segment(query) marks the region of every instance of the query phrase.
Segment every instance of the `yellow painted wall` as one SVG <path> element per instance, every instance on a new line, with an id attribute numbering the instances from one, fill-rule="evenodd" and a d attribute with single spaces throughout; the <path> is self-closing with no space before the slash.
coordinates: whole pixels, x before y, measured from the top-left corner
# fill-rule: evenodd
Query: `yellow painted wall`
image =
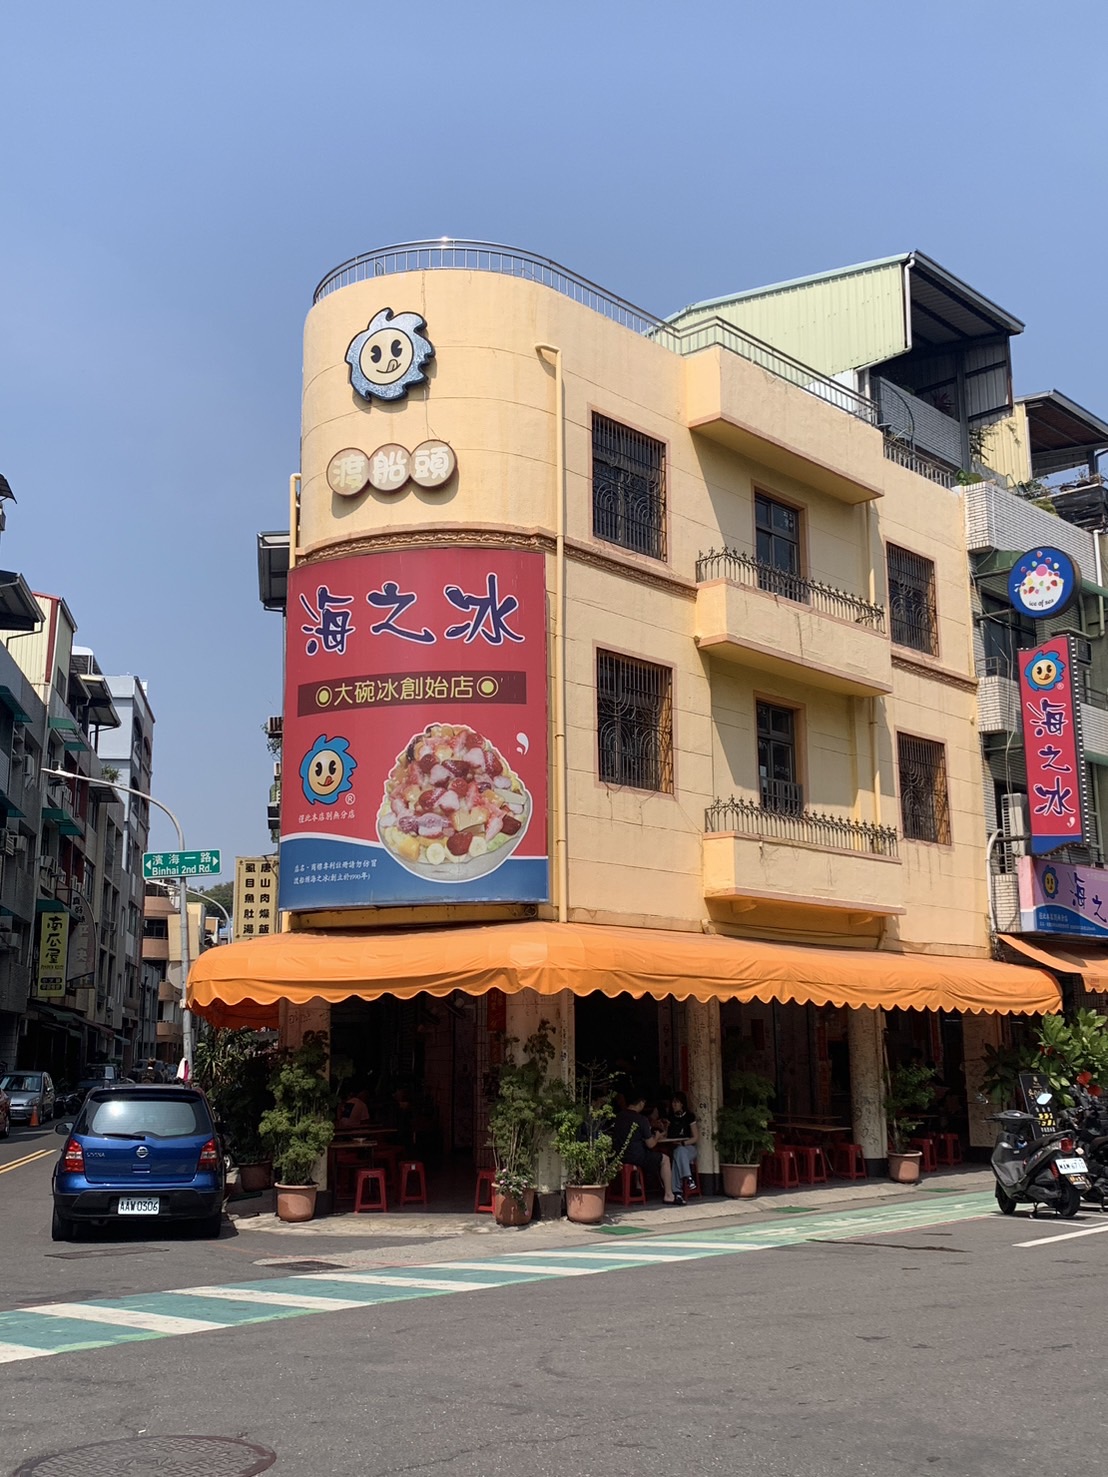
<path id="1" fill-rule="evenodd" d="M 896 947 L 987 953 L 980 767 L 975 723 L 969 587 L 960 497 L 884 459 L 880 433 L 819 402 L 814 415 L 805 391 L 787 386 L 796 414 L 782 414 L 782 381 L 745 362 L 734 386 L 742 407 L 746 455 L 717 439 L 718 427 L 688 429 L 684 383 L 697 364 L 540 285 L 489 273 L 444 270 L 392 276 L 342 288 L 312 309 L 305 328 L 300 555 L 315 559 L 394 542 L 543 536 L 552 592 L 556 422 L 552 360 L 536 344 L 560 346 L 565 373 L 567 526 L 567 745 L 569 776 L 570 916 L 699 930 L 708 916 L 703 871 L 704 808 L 717 796 L 757 794 L 754 694 L 774 696 L 804 708 L 802 772 L 809 807 L 844 817 L 900 826 L 894 758 L 896 728 L 942 740 L 947 746 L 955 840 L 951 849 L 902 841 L 893 899 L 906 910 L 886 925 Z M 741 653 L 722 661 L 696 649 L 696 556 L 723 545 L 754 553 L 753 496 L 758 487 L 802 509 L 806 575 L 865 599 L 886 600 L 883 541 L 888 539 L 935 560 L 941 649 L 935 660 L 893 650 L 892 693 L 873 702 L 830 689 L 826 677 L 786 679 L 743 668 Z M 596 653 L 598 647 L 664 664 L 673 672 L 674 792 L 658 795 L 602 785 L 597 778 Z M 596 410 L 665 443 L 669 547 L 664 562 L 639 556 L 593 538 L 591 525 L 591 416 Z M 352 338 L 383 307 L 423 314 L 436 350 L 429 383 L 394 405 L 366 405 L 351 390 L 344 354 Z M 347 446 L 370 452 L 390 441 L 411 448 L 431 437 L 449 441 L 459 459 L 457 477 L 445 491 L 334 497 L 324 481 L 328 458 Z M 803 469 L 859 464 L 880 495 L 872 504 L 853 505 L 804 481 Z M 766 597 L 755 591 L 743 613 L 744 629 L 770 637 L 781 628 L 766 618 Z M 748 881 L 752 889 L 782 872 L 768 842 Z M 874 926 L 841 916 L 824 920 L 830 938 Z M 877 743 L 882 793 L 873 795 L 871 739 Z M 787 912 L 772 915 L 779 936 L 796 936 Z M 893 887 L 874 871 L 865 887 Z"/>
<path id="2" fill-rule="evenodd" d="M 1025 406 L 1016 403 L 1009 415 L 989 424 L 984 444 L 985 461 L 989 467 L 1017 483 L 1027 482 L 1032 477 L 1028 427 Z"/>

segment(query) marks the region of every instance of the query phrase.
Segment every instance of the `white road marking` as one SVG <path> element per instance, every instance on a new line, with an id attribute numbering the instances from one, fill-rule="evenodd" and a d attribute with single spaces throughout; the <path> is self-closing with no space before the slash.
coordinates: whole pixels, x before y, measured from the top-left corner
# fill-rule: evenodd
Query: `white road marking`
<path id="1" fill-rule="evenodd" d="M 163 1334 L 181 1334 L 194 1332 L 223 1330 L 227 1324 L 205 1320 L 178 1317 L 115 1307 L 103 1307 L 79 1303 L 52 1303 L 23 1308 L 18 1311 L 38 1314 L 50 1317 L 64 1318 L 129 1328 Z"/>
<path id="2" fill-rule="evenodd" d="M 633 1264 L 638 1263 L 664 1263 L 683 1262 L 691 1259 L 680 1255 L 660 1254 L 646 1250 L 644 1244 L 644 1249 L 640 1251 L 609 1250 L 571 1248 L 562 1252 L 551 1249 L 544 1251 L 531 1251 L 506 1254 L 513 1257 L 526 1258 L 536 1257 L 565 1256 L 572 1259 L 623 1261 Z M 652 1246 L 658 1243 L 652 1241 L 648 1244 Z"/>
<path id="3" fill-rule="evenodd" d="M 183 1288 L 176 1295 L 240 1301 L 267 1306 L 287 1306 L 306 1310 L 327 1311 L 365 1308 L 365 1301 L 304 1294 L 276 1292 L 230 1286 Z"/>
<path id="4" fill-rule="evenodd" d="M 1030 1240 L 1014 1243 L 1015 1246 L 1023 1248 L 1060 1242 L 1108 1232 L 1108 1224 L 1096 1227 L 1049 1236 L 1035 1238 Z"/>
<path id="5" fill-rule="evenodd" d="M 408 1287 L 446 1292 L 459 1291 L 470 1291 L 479 1288 L 481 1284 L 464 1281 L 381 1274 L 330 1272 L 317 1274 L 307 1274 L 302 1280 L 309 1281 L 313 1280 L 399 1287 Z"/>
<path id="6" fill-rule="evenodd" d="M 771 1245 L 763 1243 L 718 1240 L 706 1241 L 681 1240 L 673 1238 L 651 1238 L 650 1245 L 674 1248 L 702 1249 L 733 1251 L 747 1251 L 772 1249 Z"/>
<path id="7" fill-rule="evenodd" d="M 553 1265 L 530 1262 L 513 1262 L 499 1258 L 494 1262 L 452 1262 L 436 1264 L 437 1268 L 444 1270 L 450 1267 L 467 1270 L 476 1270 L 494 1273 L 498 1269 L 519 1273 L 531 1273 L 552 1276 L 578 1276 L 593 1275 L 603 1272 L 605 1268 L 593 1266 L 576 1267 L 564 1265 Z M 474 1283 L 466 1285 L 477 1287 L 495 1285 Z"/>
<path id="8" fill-rule="evenodd" d="M 0 1343 L 0 1363 L 13 1362 L 19 1360 L 50 1356 L 56 1352 L 53 1348 L 40 1348 L 4 1343 Z"/>

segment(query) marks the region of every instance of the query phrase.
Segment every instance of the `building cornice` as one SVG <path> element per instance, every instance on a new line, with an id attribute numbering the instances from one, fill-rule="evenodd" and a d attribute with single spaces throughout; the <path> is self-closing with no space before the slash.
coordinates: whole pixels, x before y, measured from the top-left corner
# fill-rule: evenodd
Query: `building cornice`
<path id="1" fill-rule="evenodd" d="M 893 668 L 910 673 L 916 676 L 941 683 L 971 694 L 976 694 L 978 689 L 978 680 L 947 668 L 920 661 L 915 661 L 900 655 L 894 654 L 891 659 Z"/>

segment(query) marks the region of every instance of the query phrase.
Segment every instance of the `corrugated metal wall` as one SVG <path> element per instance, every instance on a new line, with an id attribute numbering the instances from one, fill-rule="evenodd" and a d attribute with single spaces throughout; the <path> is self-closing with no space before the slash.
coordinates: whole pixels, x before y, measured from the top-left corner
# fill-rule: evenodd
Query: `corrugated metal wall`
<path id="1" fill-rule="evenodd" d="M 1022 405 L 1016 405 L 1010 414 L 990 424 L 985 444 L 986 459 L 989 467 L 1015 483 L 1027 482 L 1031 476 L 1031 468 L 1026 411 Z"/>
<path id="2" fill-rule="evenodd" d="M 785 287 L 679 315 L 674 321 L 683 326 L 716 315 L 828 375 L 877 363 L 907 351 L 902 265 L 894 263 Z"/>

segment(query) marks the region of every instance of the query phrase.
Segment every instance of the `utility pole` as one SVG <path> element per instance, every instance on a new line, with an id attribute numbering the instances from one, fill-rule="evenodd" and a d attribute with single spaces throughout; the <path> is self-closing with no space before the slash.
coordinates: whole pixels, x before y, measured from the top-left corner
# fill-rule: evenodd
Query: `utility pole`
<path id="1" fill-rule="evenodd" d="M 178 884 L 181 941 L 180 945 L 181 963 L 180 1001 L 182 1023 L 182 1056 L 191 1075 L 194 1047 L 192 1017 L 187 1005 L 187 982 L 190 965 L 188 899 L 188 885 L 186 876 L 177 878 Z M 119 791 L 145 800 L 168 816 L 176 830 L 179 854 L 185 850 L 182 828 L 176 816 L 168 807 L 148 793 L 107 779 L 82 775 L 61 769 L 42 767 L 41 774 L 91 786 Z"/>

